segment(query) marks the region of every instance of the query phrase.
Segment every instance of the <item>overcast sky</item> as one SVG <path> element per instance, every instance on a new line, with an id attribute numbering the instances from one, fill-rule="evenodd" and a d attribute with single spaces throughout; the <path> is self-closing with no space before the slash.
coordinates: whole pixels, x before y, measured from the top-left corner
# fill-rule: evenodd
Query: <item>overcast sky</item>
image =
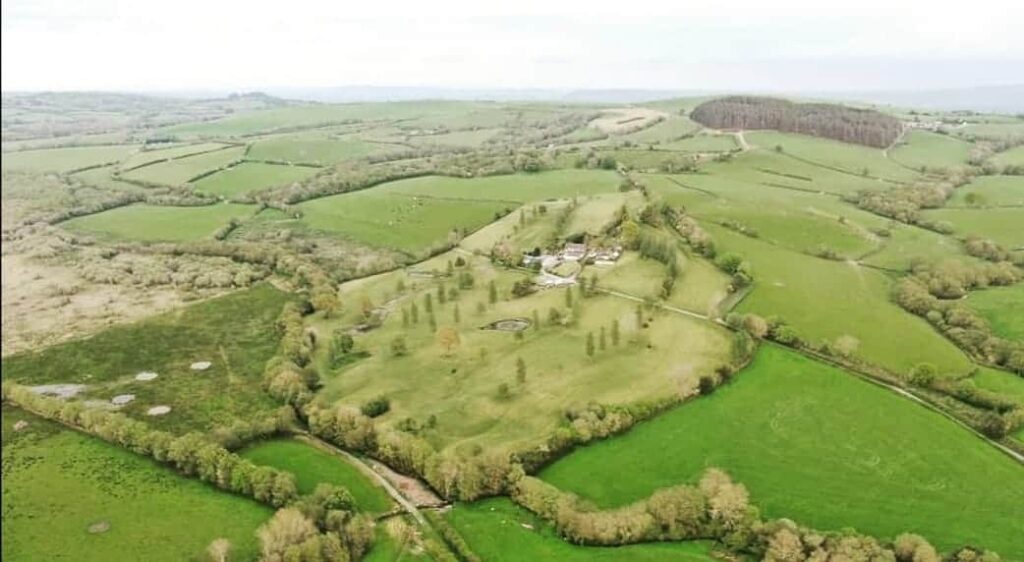
<path id="1" fill-rule="evenodd" d="M 518 0 L 490 8 L 488 0 L 369 0 L 224 1 L 220 0 L 2 0 L 2 90 L 247 90 L 271 87 L 424 86 L 459 88 L 608 88 L 813 91 L 960 87 L 1024 82 L 1024 0 L 974 0 L 954 3 L 929 0 L 731 0 L 727 2 L 693 2 Z"/>

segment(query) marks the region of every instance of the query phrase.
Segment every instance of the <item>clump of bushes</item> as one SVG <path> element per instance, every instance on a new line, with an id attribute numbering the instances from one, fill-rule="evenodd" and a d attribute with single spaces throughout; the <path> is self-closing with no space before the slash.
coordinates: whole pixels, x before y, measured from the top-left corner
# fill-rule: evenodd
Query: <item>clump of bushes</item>
<path id="1" fill-rule="evenodd" d="M 364 403 L 360 409 L 361 413 L 366 416 L 372 418 L 378 417 L 386 413 L 390 410 L 390 400 L 385 396 L 379 396 Z"/>

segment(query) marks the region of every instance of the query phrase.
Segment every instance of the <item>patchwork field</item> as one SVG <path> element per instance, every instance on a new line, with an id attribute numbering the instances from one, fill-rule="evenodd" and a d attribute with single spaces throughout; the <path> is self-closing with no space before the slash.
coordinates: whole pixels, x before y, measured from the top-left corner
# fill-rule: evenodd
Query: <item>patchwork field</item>
<path id="1" fill-rule="evenodd" d="M 1024 499 L 1024 473 L 1014 461 L 949 421 L 886 390 L 860 380 L 851 375 L 774 346 L 764 346 L 750 366 L 712 396 L 687 404 L 640 426 L 625 435 L 578 450 L 541 472 L 542 478 L 562 488 L 576 492 L 602 506 L 622 505 L 647 496 L 658 488 L 695 480 L 707 466 L 722 467 L 751 491 L 751 501 L 770 517 L 787 517 L 823 530 L 851 527 L 884 538 L 908 531 L 920 533 L 944 550 L 965 543 L 981 543 L 1011 559 L 1024 556 L 1024 521 L 1005 514 L 1016 512 Z"/>
<path id="2" fill-rule="evenodd" d="M 227 166 L 242 159 L 245 150 L 243 146 L 233 147 L 157 163 L 128 171 L 121 175 L 126 179 L 162 185 L 176 186 L 185 184 L 204 174 Z"/>
<path id="3" fill-rule="evenodd" d="M 465 179 L 431 176 L 391 182 L 374 189 L 384 192 L 439 198 L 470 199 L 515 202 L 532 202 L 616 192 L 621 179 L 613 172 L 593 170 L 557 170 L 534 174 L 522 174 Z"/>
<path id="4" fill-rule="evenodd" d="M 276 439 L 253 444 L 238 453 L 257 464 L 270 466 L 291 472 L 296 476 L 298 491 L 303 494 L 311 493 L 319 483 L 333 484 L 345 487 L 352 495 L 359 509 L 373 513 L 384 513 L 392 507 L 392 502 L 384 489 L 370 479 L 357 468 L 342 458 L 296 439 Z"/>
<path id="5" fill-rule="evenodd" d="M 279 405 L 258 387 L 265 363 L 278 348 L 274 324 L 281 308 L 290 297 L 269 285 L 259 286 L 131 324 L 115 326 L 92 337 L 56 345 L 39 351 L 21 353 L 3 358 L 2 366 L 3 378 L 27 385 L 62 384 L 83 384 L 85 397 L 107 403 L 116 395 L 133 394 L 136 398 L 121 411 L 159 428 L 175 431 L 204 430 L 259 416 L 267 416 Z M 170 414 L 155 417 L 145 415 L 148 409 L 158 405 L 171 406 Z M 153 380 L 141 381 L 134 379 L 140 372 L 155 372 L 159 376 Z M 205 371 L 191 370 L 190 364 L 208 360 L 212 365 Z"/>
<path id="6" fill-rule="evenodd" d="M 363 157 L 373 153 L 395 147 L 368 142 L 353 138 L 344 138 L 336 139 L 324 137 L 298 136 L 280 136 L 254 142 L 246 155 L 247 159 L 295 163 L 305 163 L 325 165 Z"/>
<path id="7" fill-rule="evenodd" d="M 87 167 L 116 162 L 128 156 L 137 147 L 122 145 L 105 146 L 62 148 L 3 153 L 2 166 L 3 170 L 63 173 Z"/>
<path id="8" fill-rule="evenodd" d="M 92 234 L 104 239 L 149 242 L 181 242 L 211 237 L 218 229 L 225 226 L 234 218 L 241 219 L 251 215 L 258 209 L 254 206 L 223 203 L 204 206 L 182 207 L 154 206 L 142 204 L 129 205 L 90 215 L 80 217 L 64 222 L 62 226 L 73 232 Z"/>
<path id="9" fill-rule="evenodd" d="M 318 172 L 317 168 L 298 166 L 274 165 L 261 163 L 245 162 L 226 169 L 205 177 L 195 182 L 195 190 L 221 196 L 227 198 L 248 193 L 272 186 L 289 184 L 300 181 L 313 175 Z"/>
<path id="10" fill-rule="evenodd" d="M 120 162 L 118 167 L 123 170 L 128 170 L 165 160 L 182 158 L 226 148 L 226 145 L 219 143 L 197 143 L 179 145 L 163 148 L 148 150 L 141 150 L 134 153 Z"/>
<path id="11" fill-rule="evenodd" d="M 590 547 L 574 545 L 561 539 L 550 525 L 506 498 L 485 500 L 470 504 L 458 504 L 447 514 L 447 519 L 464 537 L 473 551 L 484 560 L 499 562 L 510 562 L 548 560 L 570 561 L 627 562 L 663 561 L 698 562 L 716 560 L 710 554 L 712 544 L 702 541 L 655 543 L 615 547 Z"/>
<path id="12" fill-rule="evenodd" d="M 16 409 L 3 406 L 3 533 L 2 555 L 5 560 L 72 560 L 84 562 L 103 562 L 126 559 L 175 562 L 201 559 L 208 544 L 216 538 L 228 538 L 238 560 L 254 559 L 259 552 L 255 529 L 272 515 L 271 509 L 244 498 L 220 492 L 195 480 L 179 476 L 170 469 L 118 447 L 75 432 Z M 23 420 L 28 426 L 17 432 L 12 425 Z M 95 524 L 100 532 L 89 531 Z M 158 522 L 160 531 L 153 532 Z"/>

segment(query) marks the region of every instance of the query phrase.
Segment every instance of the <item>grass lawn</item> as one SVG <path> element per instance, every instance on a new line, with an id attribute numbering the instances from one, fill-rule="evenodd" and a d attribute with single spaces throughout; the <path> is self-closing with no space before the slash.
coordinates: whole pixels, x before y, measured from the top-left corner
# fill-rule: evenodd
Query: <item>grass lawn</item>
<path id="1" fill-rule="evenodd" d="M 891 158 L 895 161 L 915 169 L 926 168 L 930 169 L 957 168 L 966 166 L 973 145 L 969 143 L 951 136 L 926 131 L 916 130 L 908 133 L 901 144 L 891 151 Z"/>
<path id="2" fill-rule="evenodd" d="M 975 206 L 1024 206 L 1024 177 L 1016 176 L 982 176 L 975 179 L 968 185 L 958 188 L 947 203 L 946 207 L 970 207 L 966 201 L 968 195 L 973 193 L 977 200 Z"/>
<path id="3" fill-rule="evenodd" d="M 745 137 L 748 143 L 766 150 L 774 150 L 776 146 L 781 146 L 784 154 L 798 158 L 812 164 L 834 168 L 857 175 L 862 175 L 864 171 L 869 172 L 867 176 L 899 181 L 912 181 L 917 177 L 917 173 L 886 157 L 881 149 L 860 145 L 802 135 L 768 131 L 746 132 Z"/>
<path id="4" fill-rule="evenodd" d="M 252 162 L 245 162 L 226 169 L 205 177 L 195 183 L 196 190 L 228 198 L 268 187 L 289 184 L 300 181 L 318 172 L 317 168 L 301 166 L 275 165 Z"/>
<path id="5" fill-rule="evenodd" d="M 720 302 L 728 296 L 727 288 L 730 281 L 730 277 L 705 259 L 695 256 L 685 256 L 680 253 L 679 260 L 682 271 L 667 301 L 668 304 L 703 314 L 708 314 L 717 309 Z"/>
<path id="6" fill-rule="evenodd" d="M 996 208 L 994 209 L 939 209 L 923 212 L 929 219 L 948 222 L 952 225 L 956 234 L 960 236 L 977 235 L 990 239 L 1009 249 L 1024 247 L 1024 208 Z"/>
<path id="7" fill-rule="evenodd" d="M 145 242 L 179 242 L 197 240 L 210 237 L 220 228 L 227 225 L 232 218 L 246 218 L 258 209 L 254 206 L 224 203 L 204 206 L 184 207 L 158 206 L 135 204 L 76 218 L 61 224 L 68 230 L 96 235 L 100 238 L 114 240 L 131 240 Z"/>
<path id="8" fill-rule="evenodd" d="M 473 552 L 485 560 L 497 562 L 529 562 L 545 560 L 573 562 L 580 561 L 613 562 L 701 562 L 715 560 L 710 554 L 713 543 L 702 541 L 651 543 L 616 547 L 599 547 L 574 545 L 559 538 L 551 525 L 505 498 L 495 498 L 468 504 L 459 503 L 445 516 L 466 540 Z"/>
<path id="9" fill-rule="evenodd" d="M 681 406 L 620 436 L 573 452 L 541 473 L 543 479 L 608 507 L 626 504 L 645 497 L 658 488 L 696 480 L 707 466 L 721 467 L 750 489 L 752 502 L 768 517 L 786 517 L 822 530 L 837 530 L 847 527 L 887 539 L 907 530 L 922 534 L 943 551 L 968 542 L 996 550 L 1009 560 L 1024 557 L 1024 518 L 1013 517 L 1024 503 L 1024 472 L 1017 463 L 947 419 L 889 391 L 785 349 L 765 345 L 751 365 L 713 395 Z"/>
<path id="10" fill-rule="evenodd" d="M 595 275 L 598 279 L 598 287 L 625 293 L 643 298 L 649 297 L 656 298 L 660 293 L 663 281 L 666 275 L 666 266 L 657 260 L 641 257 L 637 252 L 627 251 L 613 266 L 600 266 L 596 265 L 586 266 L 582 273 L 583 277 L 588 278 Z"/>
<path id="11" fill-rule="evenodd" d="M 118 394 L 136 394 L 136 400 L 123 408 L 123 412 L 160 428 L 174 431 L 203 430 L 267 414 L 280 405 L 262 391 L 260 383 L 265 363 L 277 350 L 276 319 L 289 296 L 266 283 L 250 289 L 208 300 L 183 309 L 149 318 L 136 323 L 114 326 L 92 337 L 6 357 L 2 361 L 2 377 L 28 385 L 60 383 L 88 384 L 86 397 L 106 401 Z M 152 418 L 144 413 L 154 405 L 170 405 L 172 413 Z M 134 376 L 141 371 L 153 371 L 160 375 L 154 381 L 136 382 Z M 190 363 L 209 360 L 213 365 L 205 372 L 191 371 Z"/>
<path id="12" fill-rule="evenodd" d="M 472 231 L 494 220 L 496 215 L 516 205 L 497 201 L 457 200 L 409 195 L 379 188 L 370 189 L 312 200 L 296 205 L 303 213 L 302 223 L 315 230 L 339 235 L 374 247 L 383 247 L 411 253 L 420 253 L 431 247 L 442 245 L 451 239 L 453 229 Z"/>
<path id="13" fill-rule="evenodd" d="M 112 560 L 180 561 L 202 559 L 207 545 L 216 538 L 226 538 L 232 543 L 232 560 L 253 560 L 260 551 L 254 530 L 272 515 L 272 510 L 245 498 L 225 493 L 196 480 L 187 479 L 149 459 L 7 406 L 3 407 L 3 530 L 2 553 L 3 560 L 105 562 Z M 96 534 L 87 531 L 96 522 L 109 522 L 109 531 Z M 28 422 L 28 427 L 17 433 L 11 426 L 20 419 Z"/>
<path id="14" fill-rule="evenodd" d="M 686 135 L 692 134 L 700 129 L 700 125 L 683 116 L 675 115 L 670 115 L 660 122 L 654 125 L 635 132 L 616 136 L 619 138 L 642 144 L 653 143 L 665 144 L 676 140 Z"/>
<path id="15" fill-rule="evenodd" d="M 936 332 L 922 319 L 912 316 L 890 301 L 891 279 L 878 271 L 851 263 L 826 260 L 794 252 L 747 237 L 718 226 L 704 224 L 715 240 L 720 252 L 729 251 L 739 254 L 751 263 L 755 282 L 754 289 L 738 308 L 738 312 L 752 312 L 766 317 L 777 315 L 783 318 L 804 338 L 812 342 L 833 341 L 844 335 L 854 336 L 860 343 L 855 355 L 896 372 L 905 372 L 920 362 L 932 362 L 944 373 L 965 374 L 971 365 L 966 355 Z"/>
<path id="16" fill-rule="evenodd" d="M 123 173 L 122 176 L 126 179 L 164 185 L 175 186 L 182 185 L 207 172 L 225 167 L 234 162 L 241 160 L 246 148 L 239 146 L 229 148 L 157 163 Z"/>
<path id="17" fill-rule="evenodd" d="M 386 512 L 392 507 L 392 503 L 386 491 L 370 479 L 356 467 L 343 458 L 296 439 L 276 439 L 256 443 L 240 451 L 240 455 L 258 464 L 270 466 L 290 472 L 296 476 L 298 489 L 301 494 L 311 493 L 320 482 L 342 486 L 349 490 L 360 510 L 376 513 Z"/>
<path id="18" fill-rule="evenodd" d="M 396 181 L 374 188 L 378 191 L 444 198 L 493 200 L 517 202 L 529 202 L 617 192 L 620 179 L 614 172 L 599 170 L 560 170 L 531 174 L 506 175 L 466 179 L 432 176 Z"/>
<path id="19" fill-rule="evenodd" d="M 74 147 L 23 151 L 19 152 L 4 152 L 2 160 L 2 170 L 9 170 L 39 172 L 67 172 L 81 168 L 120 161 L 138 147 L 125 145 L 108 146 Z"/>
<path id="20" fill-rule="evenodd" d="M 890 236 L 882 239 L 882 246 L 879 251 L 864 258 L 863 263 L 874 266 L 903 271 L 909 271 L 913 263 L 918 260 L 934 261 L 952 257 L 968 260 L 972 259 L 965 254 L 961 244 L 954 238 L 920 228 L 893 222 L 886 227 L 890 232 Z"/>
<path id="21" fill-rule="evenodd" d="M 1024 282 L 1005 287 L 994 287 L 970 293 L 966 301 L 969 306 L 985 318 L 995 333 L 1001 337 L 1017 340 L 1024 340 Z"/>
<path id="22" fill-rule="evenodd" d="M 314 327 L 325 338 L 333 329 L 358 323 L 362 305 L 389 307 L 391 311 L 381 328 L 356 336 L 356 348 L 371 355 L 334 371 L 324 366 L 325 384 L 317 399 L 328 404 L 338 402 L 357 406 L 381 394 L 391 399 L 391 411 L 378 419 L 389 426 L 409 417 L 423 424 L 435 415 L 437 426 L 422 433 L 438 449 L 478 444 L 489 448 L 534 444 L 557 427 L 564 408 L 593 401 L 618 404 L 667 397 L 693 389 L 697 379 L 727 360 L 731 339 L 728 333 L 715 326 L 662 311 L 654 314 L 648 328 L 638 328 L 635 302 L 611 296 L 597 296 L 583 300 L 577 326 L 550 326 L 547 314 L 553 308 L 567 314 L 564 289 L 553 289 L 516 299 L 510 296 L 511 285 L 524 274 L 495 268 L 484 257 L 469 257 L 475 288 L 461 291 L 456 302 L 438 304 L 435 280 L 395 272 L 342 285 L 340 300 L 355 304 L 339 318 L 314 322 Z M 455 326 L 461 343 L 447 357 L 427 321 L 425 294 L 431 293 L 437 327 Z M 540 329 L 529 328 L 519 342 L 512 333 L 480 329 L 497 320 L 516 317 L 531 318 L 535 309 L 541 321 Z M 449 253 L 415 268 L 421 271 L 444 270 L 446 261 L 455 257 Z M 408 356 L 394 358 L 389 345 L 396 336 L 405 336 Z M 402 311 L 416 301 L 420 321 L 403 328 Z M 610 331 L 613 318 L 620 321 L 621 344 L 613 346 Z M 522 357 L 527 370 L 524 383 L 517 382 L 516 361 Z M 595 357 L 586 356 L 586 333 L 594 332 Z M 489 305 L 488 284 L 493 279 L 500 299 L 493 305 Z M 605 327 L 607 350 L 599 350 L 600 328 Z M 509 386 L 509 397 L 498 396 L 501 383 Z M 456 324 L 454 310 L 457 302 L 461 320 Z M 399 280 L 405 284 L 404 293 L 397 290 Z"/>

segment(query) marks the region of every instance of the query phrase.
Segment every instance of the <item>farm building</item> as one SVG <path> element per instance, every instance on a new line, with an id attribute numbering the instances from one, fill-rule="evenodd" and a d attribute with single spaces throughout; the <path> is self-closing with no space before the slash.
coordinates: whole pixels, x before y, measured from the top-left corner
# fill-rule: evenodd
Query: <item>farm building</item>
<path id="1" fill-rule="evenodd" d="M 567 243 L 564 248 L 562 254 L 563 259 L 571 261 L 577 261 L 581 260 L 586 256 L 587 248 L 585 244 L 573 243 Z"/>

